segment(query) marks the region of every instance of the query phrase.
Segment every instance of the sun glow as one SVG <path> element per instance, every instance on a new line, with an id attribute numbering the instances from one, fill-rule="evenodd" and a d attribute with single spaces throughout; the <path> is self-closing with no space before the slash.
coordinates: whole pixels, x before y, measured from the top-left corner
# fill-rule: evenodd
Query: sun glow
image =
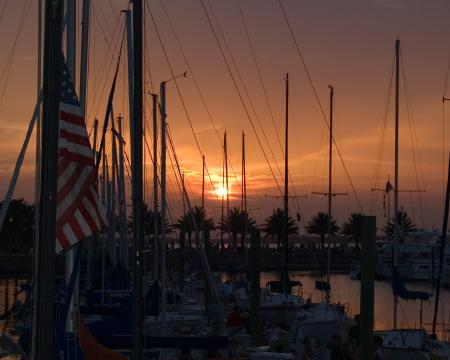
<path id="1" fill-rule="evenodd" d="M 228 193 L 226 188 L 220 187 L 218 189 L 217 187 L 215 191 L 218 197 L 226 197 L 227 193 Z"/>

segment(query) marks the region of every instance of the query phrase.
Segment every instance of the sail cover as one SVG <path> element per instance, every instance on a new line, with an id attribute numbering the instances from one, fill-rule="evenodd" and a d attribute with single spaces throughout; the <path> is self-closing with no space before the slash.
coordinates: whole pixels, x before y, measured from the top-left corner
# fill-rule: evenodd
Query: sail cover
<path id="1" fill-rule="evenodd" d="M 93 151 L 90 144 L 84 118 L 64 56 L 61 56 L 61 63 L 60 95 L 59 148 L 57 191 L 56 253 L 69 248 L 85 238 L 102 229 L 106 224 L 105 212 L 99 199 L 96 185 L 97 181 L 97 170 L 95 164 Z"/>
<path id="2" fill-rule="evenodd" d="M 393 267 L 392 272 L 392 281 L 393 293 L 399 297 L 406 300 L 428 300 L 431 296 L 430 294 L 425 292 L 419 291 L 412 291 L 407 289 L 402 278 L 401 277 L 396 267 Z"/>

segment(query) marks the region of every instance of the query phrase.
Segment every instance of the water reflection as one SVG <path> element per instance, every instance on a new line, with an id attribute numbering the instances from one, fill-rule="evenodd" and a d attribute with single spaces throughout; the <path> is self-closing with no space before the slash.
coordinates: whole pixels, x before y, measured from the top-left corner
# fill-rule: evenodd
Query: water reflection
<path id="1" fill-rule="evenodd" d="M 332 289 L 331 294 L 333 301 L 349 305 L 349 309 L 353 315 L 359 313 L 360 305 L 360 282 L 355 280 L 351 280 L 348 274 L 333 274 L 330 281 Z M 386 281 L 375 281 L 375 298 L 374 307 L 375 329 L 379 330 L 392 328 L 393 324 L 393 296 L 390 282 Z M 420 301 L 406 301 L 400 299 L 398 311 L 398 326 L 404 328 L 419 328 L 420 322 Z M 312 301 L 319 302 L 322 298 L 322 292 L 315 289 L 315 281 L 322 278 L 299 272 L 290 272 L 291 280 L 298 280 L 302 282 L 303 286 L 303 293 L 305 297 L 311 297 Z M 446 330 L 450 321 L 450 290 L 441 291 L 440 303 L 441 303 L 438 314 L 438 324 L 437 329 L 443 338 L 448 338 L 448 334 Z M 427 330 L 431 330 L 435 299 L 433 295 L 429 301 L 423 302 L 423 325 Z M 410 282 L 405 285 L 412 290 L 421 290 L 434 294 L 432 283 L 420 282 Z M 261 274 L 261 286 L 264 286 L 267 281 L 278 279 L 278 273 L 274 272 L 265 272 Z"/>

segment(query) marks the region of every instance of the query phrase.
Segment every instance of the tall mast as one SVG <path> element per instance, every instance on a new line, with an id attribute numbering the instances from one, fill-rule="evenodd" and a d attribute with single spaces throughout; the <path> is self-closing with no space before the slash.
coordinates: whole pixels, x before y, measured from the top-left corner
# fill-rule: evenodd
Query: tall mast
<path id="1" fill-rule="evenodd" d="M 182 201 L 183 211 L 183 215 L 186 215 L 186 205 L 185 198 L 186 200 L 185 191 L 185 175 L 183 171 L 181 175 L 182 189 Z"/>
<path id="2" fill-rule="evenodd" d="M 165 332 L 166 320 L 166 228 L 165 223 L 166 201 L 166 149 L 167 151 L 166 142 L 166 128 L 167 124 L 166 119 L 166 82 L 162 82 L 160 86 L 161 106 L 161 268 L 160 272 L 161 286 L 161 320 L 163 332 Z"/>
<path id="3" fill-rule="evenodd" d="M 42 96 L 41 92 L 42 88 L 42 0 L 38 0 L 38 19 L 37 39 L 38 43 L 37 76 L 37 98 L 36 135 L 35 167 L 35 236 L 38 237 L 38 224 L 37 220 L 39 217 L 39 203 L 40 181 L 41 153 L 41 114 Z M 0 230 L 2 225 L 1 214 L 0 216 Z M 4 202 L 2 206 L 6 206 Z"/>
<path id="4" fill-rule="evenodd" d="M 128 236 L 126 219 L 125 186 L 124 161 L 124 146 L 123 135 L 122 116 L 118 116 L 118 128 L 120 140 L 119 143 L 119 187 L 119 209 L 120 219 L 121 259 L 125 269 L 129 270 L 128 240 Z"/>
<path id="5" fill-rule="evenodd" d="M 143 129 L 142 113 L 143 83 L 142 52 L 142 0 L 134 0 L 133 3 L 133 72 L 133 120 L 131 129 L 133 134 L 132 141 L 132 164 L 133 222 L 133 239 L 134 243 L 133 262 L 133 360 L 142 360 L 143 311 L 142 278 L 143 268 L 142 247 L 144 232 L 143 191 L 143 172 L 142 168 L 143 152 L 143 143 L 142 139 Z M 129 57 L 128 62 L 132 61 Z"/>
<path id="6" fill-rule="evenodd" d="M 205 201 L 205 155 L 203 155 L 202 158 L 202 191 L 201 206 L 204 211 Z"/>
<path id="7" fill-rule="evenodd" d="M 289 128 L 288 130 L 289 112 L 289 76 L 286 72 L 285 87 L 285 162 L 284 185 L 284 211 L 283 242 L 284 258 L 283 285 L 283 289 L 285 297 L 287 297 L 288 281 L 289 277 L 288 276 L 288 219 L 289 215 L 288 208 L 289 204 L 288 203 L 289 196 L 288 183 L 288 137 Z"/>
<path id="8" fill-rule="evenodd" d="M 444 263 L 445 251 L 447 239 L 448 220 L 449 212 L 450 190 L 450 158 L 449 156 L 448 171 L 448 177 L 447 182 L 443 221 L 441 237 L 439 265 L 438 280 L 437 278 L 436 291 L 435 302 L 432 327 L 432 335 L 436 336 L 436 325 L 438 312 L 441 287 L 442 275 Z"/>
<path id="9" fill-rule="evenodd" d="M 34 291 L 33 335 L 32 352 L 32 359 L 54 359 L 53 336 L 48 335 L 54 333 L 55 269 L 56 210 L 57 173 L 59 124 L 59 101 L 60 71 L 54 71 L 61 66 L 62 37 L 61 30 L 64 0 L 45 2 L 45 47 L 43 75 L 43 102 L 42 145 L 41 179 L 40 187 L 37 250 L 35 255 L 37 263 L 37 270 L 35 274 Z"/>
<path id="10" fill-rule="evenodd" d="M 244 212 L 248 211 L 247 210 L 246 197 L 246 168 L 245 147 L 245 134 L 246 133 L 242 132 L 242 182 L 242 186 L 241 197 L 242 195 L 241 203 L 241 207 Z"/>
<path id="11" fill-rule="evenodd" d="M 226 207 L 227 219 L 229 215 L 229 208 L 230 210 L 229 203 L 229 188 L 228 169 L 228 161 L 227 142 L 227 134 L 225 130 L 224 137 L 224 147 L 225 167 L 225 171 L 226 191 Z"/>
<path id="12" fill-rule="evenodd" d="M 331 250 L 332 223 L 332 195 L 333 197 L 332 188 L 332 173 L 333 151 L 333 108 L 334 90 L 333 86 L 329 85 L 330 108 L 329 121 L 329 163 L 328 186 L 328 233 L 327 237 L 328 242 L 327 251 L 327 283 L 330 284 Z M 330 291 L 327 287 L 326 302 L 329 303 L 330 299 Z"/>
<path id="13" fill-rule="evenodd" d="M 83 0 L 82 15 L 82 22 L 81 45 L 81 50 L 80 73 L 80 106 L 84 114 L 86 111 L 86 97 L 88 65 L 89 39 L 90 12 L 90 0 Z"/>
<path id="14" fill-rule="evenodd" d="M 66 59 L 68 68 L 71 75 L 74 87 L 76 90 L 76 29 L 77 17 L 76 0 L 67 0 L 66 19 Z"/>
<path id="15" fill-rule="evenodd" d="M 74 88 L 76 89 L 76 35 L 77 31 L 76 26 L 77 19 L 76 8 L 76 0 L 67 0 L 66 11 L 66 54 L 67 64 L 73 83 Z M 74 310 L 78 296 L 78 280 L 76 282 L 73 295 L 70 300 L 69 311 L 69 315 L 67 318 L 66 327 L 66 331 L 70 333 L 75 333 L 75 327 Z M 66 284 L 68 284 L 70 280 L 75 264 L 75 246 L 65 252 L 65 276 Z"/>
<path id="16" fill-rule="evenodd" d="M 154 280 L 158 280 L 159 266 L 159 254 L 158 245 L 159 241 L 158 234 L 158 159 L 158 148 L 157 150 L 158 142 L 158 132 L 157 117 L 158 97 L 156 94 L 152 94 L 153 114 L 153 195 L 154 223 Z"/>
<path id="17" fill-rule="evenodd" d="M 394 195 L 394 253 L 393 266 L 396 267 L 397 265 L 397 257 L 398 235 L 398 168 L 398 162 L 399 128 L 399 78 L 400 58 L 399 60 L 400 52 L 400 41 L 397 37 L 395 44 L 396 73 L 395 104 L 395 162 Z M 394 330 L 397 328 L 397 317 L 398 297 L 394 293 L 393 323 Z"/>
<path id="18" fill-rule="evenodd" d="M 245 134 L 246 133 L 242 132 L 242 181 L 241 179 L 242 185 L 242 209 L 244 216 L 244 244 L 246 243 L 247 239 L 247 234 L 248 228 L 247 230 L 248 220 L 247 207 L 246 180 L 246 168 L 245 147 Z"/>
<path id="19" fill-rule="evenodd" d="M 130 10 L 125 10 L 126 18 L 127 40 L 127 61 L 128 83 L 129 106 L 130 128 L 130 134 L 131 142 L 133 142 L 134 130 L 133 131 L 134 123 L 134 115 L 135 117 L 134 108 L 134 63 L 133 36 L 133 32 L 132 15 Z M 132 158 L 134 149 L 132 147 L 131 150 Z"/>
<path id="20" fill-rule="evenodd" d="M 224 243 L 224 203 L 225 199 L 223 191 L 222 190 L 221 199 L 221 225 L 220 229 L 221 231 L 220 235 L 221 245 L 221 251 L 223 251 Z M 225 189 L 225 151 L 223 151 L 223 156 L 224 154 L 222 165 L 222 189 Z M 226 142 L 226 132 L 224 135 L 224 145 Z"/>
<path id="21" fill-rule="evenodd" d="M 111 210 L 111 218 L 110 222 L 111 230 L 111 260 L 114 266 L 117 262 L 116 241 L 116 214 L 115 209 L 116 199 L 116 195 L 118 172 L 118 166 L 116 137 L 115 120 L 114 115 L 112 110 L 111 112 L 111 130 L 112 152 L 112 166 L 111 189 L 111 202 L 110 206 Z"/>

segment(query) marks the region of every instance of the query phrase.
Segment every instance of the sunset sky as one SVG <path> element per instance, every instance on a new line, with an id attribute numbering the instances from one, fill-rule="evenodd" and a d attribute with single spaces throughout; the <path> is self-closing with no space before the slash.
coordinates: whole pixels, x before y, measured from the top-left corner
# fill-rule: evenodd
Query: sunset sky
<path id="1" fill-rule="evenodd" d="M 443 185 L 443 151 L 448 154 L 450 141 L 450 102 L 444 109 L 444 130 L 442 97 L 445 93 L 446 75 L 450 52 L 450 2 L 443 0 L 426 1 L 412 0 L 323 0 L 307 1 L 281 0 L 325 112 L 328 116 L 328 84 L 335 88 L 335 138 L 365 213 L 376 214 L 379 228 L 385 222 L 382 195 L 378 192 L 372 201 L 371 187 L 383 187 L 389 174 L 393 184 L 394 102 L 392 90 L 377 184 L 374 180 L 394 57 L 394 41 L 399 36 L 409 107 L 408 115 L 403 78 L 401 73 L 400 136 L 400 190 L 425 190 L 420 199 L 417 193 L 400 193 L 400 202 L 420 227 L 439 227 L 442 221 Z M 284 134 L 284 77 L 289 72 L 290 86 L 289 162 L 293 185 L 289 192 L 308 196 L 292 202 L 292 212 L 302 214 L 302 225 L 317 211 L 326 209 L 326 197 L 310 193 L 327 191 L 327 128 L 277 0 L 239 0 L 275 121 L 275 129 L 253 60 L 236 0 L 203 0 L 239 88 L 237 92 L 204 12 L 201 0 L 162 0 L 192 70 L 185 78 L 178 78 L 177 83 L 215 187 L 222 188 L 222 150 L 216 131 L 221 139 L 227 130 L 230 168 L 231 204 L 239 206 L 241 162 L 241 132 L 246 133 L 248 207 L 259 223 L 283 202 L 270 197 L 279 193 L 246 114 L 247 110 L 267 153 L 280 186 L 283 182 L 265 139 L 269 142 L 280 169 L 284 173 L 283 154 L 276 133 Z M 37 53 L 37 0 L 21 0 L 7 3 L 0 25 L 0 68 L 0 197 L 4 196 L 36 101 Z M 115 44 L 122 37 L 124 0 L 92 0 L 87 125 L 89 132 L 96 117 L 102 122 L 117 56 Z M 174 83 L 170 81 L 167 85 L 167 118 L 180 164 L 186 173 L 186 187 L 193 204 L 200 204 L 202 159 Z M 160 82 L 172 76 L 146 5 L 146 53 L 145 84 L 146 120 L 151 124 L 151 91 L 158 91 Z M 159 0 L 148 0 L 174 74 L 181 74 L 188 68 Z M 349 194 L 335 198 L 334 212 L 341 223 L 352 211 L 361 211 L 335 149 L 334 191 Z M 35 139 L 30 144 L 15 195 L 33 202 Z M 128 131 L 127 53 L 122 58 L 114 106 L 115 115 L 123 114 Z M 169 161 L 169 200 L 173 216 L 177 218 L 182 208 L 172 169 Z M 207 180 L 207 212 L 217 220 L 221 206 Z M 17 42 L 9 75 L 6 82 L 7 65 L 24 8 L 27 17 Z M 146 199 L 151 200 L 152 167 L 147 153 Z M 215 125 L 215 130 L 195 86 L 194 76 L 203 95 Z M 151 147 L 152 137 L 150 130 L 146 136 Z M 250 102 L 237 73 L 242 77 Z M 221 36 L 220 28 L 225 36 L 229 49 Z M 239 92 L 243 96 L 245 107 L 241 102 Z M 220 25 L 218 29 L 214 14 Z"/>

